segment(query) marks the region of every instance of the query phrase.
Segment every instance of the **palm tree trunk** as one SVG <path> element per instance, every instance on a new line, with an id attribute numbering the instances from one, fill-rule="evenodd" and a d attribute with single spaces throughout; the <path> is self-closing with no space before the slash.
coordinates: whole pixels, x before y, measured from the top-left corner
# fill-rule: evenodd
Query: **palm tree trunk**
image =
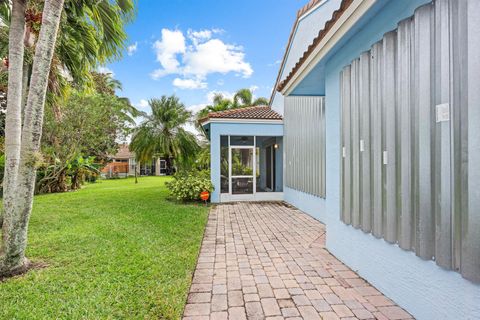
<path id="1" fill-rule="evenodd" d="M 3 226 L 3 217 L 13 207 L 13 196 L 15 193 L 15 184 L 20 158 L 21 134 L 21 126 L 22 108 L 21 104 L 22 96 L 23 69 L 24 57 L 25 15 L 25 0 L 19 0 L 13 2 L 12 6 L 11 21 L 9 33 L 9 53 L 8 86 L 7 105 L 5 127 L 5 167 L 3 187 L 4 205 L 4 210 L 0 215 L 0 226 Z M 3 250 L 3 240 L 0 244 L 0 254 Z"/>
<path id="2" fill-rule="evenodd" d="M 138 178 L 137 174 L 136 165 L 135 166 L 135 184 L 138 184 Z"/>
<path id="3" fill-rule="evenodd" d="M 167 173 L 167 175 L 172 175 L 173 173 L 172 162 L 172 158 L 169 156 L 168 155 L 165 159 L 166 163 Z"/>
<path id="4" fill-rule="evenodd" d="M 25 118 L 22 133 L 20 157 L 20 163 L 18 167 L 17 182 L 12 210 L 9 214 L 5 214 L 3 234 L 4 238 L 4 249 L 0 256 L 0 275 L 11 273 L 24 269 L 29 265 L 25 255 L 25 251 L 27 243 L 27 232 L 33 201 L 36 173 L 43 121 L 44 109 L 49 73 L 59 26 L 64 0 L 46 0 L 43 11 L 42 24 L 34 56 L 31 80 L 25 111 Z M 21 100 L 21 90 L 19 96 Z"/>
<path id="5" fill-rule="evenodd" d="M 24 62 L 23 66 L 22 85 L 22 94 L 21 109 L 22 113 L 27 101 L 28 93 L 28 86 L 30 75 L 30 65 L 28 62 Z"/>

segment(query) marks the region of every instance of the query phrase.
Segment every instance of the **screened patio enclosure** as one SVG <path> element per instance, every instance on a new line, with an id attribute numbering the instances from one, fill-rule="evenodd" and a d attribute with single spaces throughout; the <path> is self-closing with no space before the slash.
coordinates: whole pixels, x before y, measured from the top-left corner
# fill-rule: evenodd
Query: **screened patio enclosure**
<path id="1" fill-rule="evenodd" d="M 211 179 L 215 188 L 211 197 L 211 202 L 252 201 L 262 201 L 283 200 L 283 121 L 280 115 L 268 107 L 260 106 L 258 107 L 250 107 L 209 114 L 208 118 L 202 119 L 202 126 L 207 136 L 210 140 L 211 160 Z"/>
<path id="2" fill-rule="evenodd" d="M 278 151 L 282 138 L 280 137 L 264 136 L 245 136 L 225 135 L 220 138 L 221 146 L 220 158 L 221 188 L 221 201 L 258 200 L 281 200 L 281 192 L 283 192 L 282 179 L 283 171 L 281 166 L 282 154 Z"/>

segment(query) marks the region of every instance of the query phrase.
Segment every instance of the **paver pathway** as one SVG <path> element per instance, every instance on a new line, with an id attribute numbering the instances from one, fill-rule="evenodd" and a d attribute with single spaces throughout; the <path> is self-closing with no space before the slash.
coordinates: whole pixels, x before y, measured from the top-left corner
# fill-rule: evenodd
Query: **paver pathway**
<path id="1" fill-rule="evenodd" d="M 297 209 L 289 207 L 282 203 L 237 203 L 219 205 L 211 210 L 197 265 L 184 314 L 184 320 L 221 319 L 392 319 L 413 319 L 410 315 L 402 309 L 329 253 L 325 248 L 325 226 Z"/>

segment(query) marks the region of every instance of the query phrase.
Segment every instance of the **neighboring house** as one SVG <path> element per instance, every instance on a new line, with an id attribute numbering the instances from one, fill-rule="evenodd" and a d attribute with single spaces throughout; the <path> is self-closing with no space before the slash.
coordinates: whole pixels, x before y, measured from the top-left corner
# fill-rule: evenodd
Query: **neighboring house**
<path id="1" fill-rule="evenodd" d="M 271 108 L 250 109 L 243 113 L 238 110 L 212 114 L 202 122 L 211 142 L 211 175 L 215 188 L 211 201 L 283 199 L 325 223 L 327 230 L 327 248 L 337 257 L 419 319 L 480 319 L 480 89 L 480 0 L 313 0 L 298 13 L 271 99 Z M 266 139 L 275 144 L 275 189 L 265 193 L 260 177 L 269 166 L 261 155 L 268 154 L 263 143 Z"/>
<path id="2" fill-rule="evenodd" d="M 135 170 L 137 170 L 137 174 L 141 176 L 156 176 L 165 175 L 169 172 L 167 168 L 165 159 L 158 157 L 153 159 L 147 163 L 137 162 L 134 153 L 130 151 L 127 144 L 121 144 L 117 153 L 111 157 L 111 161 L 102 170 L 102 175 L 109 178 L 112 177 L 126 177 L 135 175 Z"/>

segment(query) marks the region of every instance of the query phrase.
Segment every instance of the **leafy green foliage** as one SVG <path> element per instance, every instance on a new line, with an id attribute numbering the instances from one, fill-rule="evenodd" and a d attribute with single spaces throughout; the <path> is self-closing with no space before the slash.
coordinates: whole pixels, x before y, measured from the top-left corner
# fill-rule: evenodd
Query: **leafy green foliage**
<path id="1" fill-rule="evenodd" d="M 201 146 L 201 150 L 197 153 L 196 158 L 196 166 L 201 170 L 206 170 L 210 168 L 211 161 L 210 154 L 210 146 L 211 145 L 208 144 Z"/>
<path id="2" fill-rule="evenodd" d="M 127 36 L 124 26 L 135 17 L 135 0 L 102 1 L 82 0 L 66 0 L 59 32 L 56 51 L 57 60 L 62 63 L 76 82 L 83 82 L 91 77 L 89 72 L 101 64 L 120 58 L 124 49 Z"/>
<path id="3" fill-rule="evenodd" d="M 112 74 L 109 73 L 105 74 L 106 73 L 90 72 L 93 80 L 94 91 L 100 94 L 115 95 L 115 90 L 122 90 L 122 85 L 120 81 L 113 78 Z"/>
<path id="4" fill-rule="evenodd" d="M 88 185 L 77 192 L 50 194 L 35 197 L 35 201 L 29 227 L 29 243 L 27 254 L 32 263 L 45 263 L 47 268 L 32 270 L 24 276 L 10 279 L 0 284 L 0 319 L 159 319 L 172 320 L 181 318 L 207 219 L 207 208 L 198 204 L 182 204 L 167 200 L 168 192 L 164 184 L 170 177 L 141 177 L 141 184 L 134 184 L 132 179 L 104 180 Z"/>
<path id="5" fill-rule="evenodd" d="M 214 189 L 214 187 L 210 179 L 210 171 L 206 170 L 199 171 L 197 170 L 193 170 L 191 171 L 185 171 L 179 172 L 174 175 L 174 180 L 166 183 L 166 185 L 169 190 L 171 195 L 177 200 L 182 201 L 195 201 L 200 200 L 200 192 L 207 191 L 211 193 Z"/>
<path id="6" fill-rule="evenodd" d="M 38 172 L 37 191 L 48 192 L 64 191 L 77 189 L 85 179 L 95 179 L 95 169 L 91 166 L 89 158 L 101 163 L 107 159 L 108 154 L 115 153 L 117 148 L 117 142 L 126 136 L 134 122 L 133 118 L 139 115 L 139 111 L 132 107 L 127 99 L 115 96 L 115 90 L 120 89 L 122 85 L 110 76 L 93 72 L 101 65 L 120 58 L 126 46 L 127 35 L 125 29 L 126 24 L 132 21 L 136 13 L 135 0 L 66 0 L 64 6 L 49 75 L 42 143 L 43 163 Z M 32 73 L 33 55 L 42 23 L 43 0 L 31 0 L 26 2 L 25 22 L 26 26 L 25 39 L 24 80 L 26 84 Z M 0 136 L 4 135 L 4 109 L 6 101 L 8 74 L 8 64 L 2 60 L 8 56 L 8 40 L 11 9 L 9 2 L 0 1 Z"/>
<path id="7" fill-rule="evenodd" d="M 253 93 L 251 89 L 244 88 L 237 91 L 234 96 L 232 100 L 224 97 L 222 94 L 216 94 L 213 99 L 213 104 L 207 106 L 198 112 L 196 116 L 197 121 L 197 126 L 199 126 L 199 120 L 207 116 L 211 112 L 217 112 L 224 111 L 232 109 L 242 108 L 251 106 L 268 105 L 269 102 L 267 98 L 261 97 L 254 99 Z"/>
<path id="8" fill-rule="evenodd" d="M 116 153 L 118 146 L 117 141 L 124 139 L 129 133 L 134 123 L 134 117 L 138 115 L 138 111 L 129 104 L 127 100 L 112 95 L 96 93 L 91 94 L 86 92 L 72 91 L 64 106 L 58 114 L 54 108 L 47 108 L 46 112 L 42 138 L 42 152 L 44 159 L 44 163 L 38 171 L 37 184 L 37 192 L 41 193 L 52 192 L 61 192 L 78 189 L 85 180 L 95 179 L 98 173 L 99 164 L 107 161 L 109 155 Z"/>
<path id="9" fill-rule="evenodd" d="M 95 86 L 96 82 L 95 75 L 91 71 L 96 70 L 98 66 L 120 58 L 126 46 L 127 35 L 125 29 L 126 24 L 132 21 L 136 13 L 135 0 L 98 1 L 94 0 L 66 0 L 59 29 L 48 82 L 47 104 L 57 109 L 62 99 L 66 97 L 70 86 L 85 87 Z M 30 78 L 32 68 L 34 51 L 39 32 L 41 28 L 41 20 L 44 3 L 42 0 L 27 0 L 26 21 L 25 58 L 24 67 Z M 8 56 L 8 40 L 10 13 L 10 6 L 8 2 L 0 1 L 0 60 Z M 0 90 L 7 91 L 5 82 L 7 71 L 0 66 Z"/>
<path id="10" fill-rule="evenodd" d="M 48 155 L 54 155 L 61 160 L 73 159 L 78 154 L 93 156 L 102 161 L 107 159 L 108 155 L 116 152 L 118 145 L 116 140 L 121 140 L 130 133 L 130 128 L 134 123 L 135 109 L 125 101 L 114 96 L 99 94 L 87 94 L 83 92 L 73 92 L 67 101 L 59 116 L 50 108 L 46 109 L 45 121 L 42 139 L 43 151 Z"/>
<path id="11" fill-rule="evenodd" d="M 95 162 L 95 157 L 87 157 L 79 156 L 70 160 L 70 159 L 65 162 L 60 162 L 57 158 L 54 164 L 46 164 L 38 170 L 37 178 L 36 193 L 43 193 L 64 192 L 70 190 L 78 190 L 85 181 L 94 182 L 96 181 L 100 173 L 99 169 L 100 165 Z"/>
<path id="12" fill-rule="evenodd" d="M 159 99 L 151 99 L 149 102 L 152 112 L 148 115 L 144 115 L 145 120 L 134 130 L 131 141 L 130 148 L 136 155 L 138 160 L 143 161 L 148 161 L 157 155 L 166 158 L 167 162 L 167 168 L 171 168 L 170 160 L 173 159 L 178 167 L 182 168 L 191 164 L 194 157 L 200 148 L 196 138 L 193 134 L 184 129 L 184 125 L 190 120 L 191 114 L 179 100 L 176 96 L 163 96 Z"/>

